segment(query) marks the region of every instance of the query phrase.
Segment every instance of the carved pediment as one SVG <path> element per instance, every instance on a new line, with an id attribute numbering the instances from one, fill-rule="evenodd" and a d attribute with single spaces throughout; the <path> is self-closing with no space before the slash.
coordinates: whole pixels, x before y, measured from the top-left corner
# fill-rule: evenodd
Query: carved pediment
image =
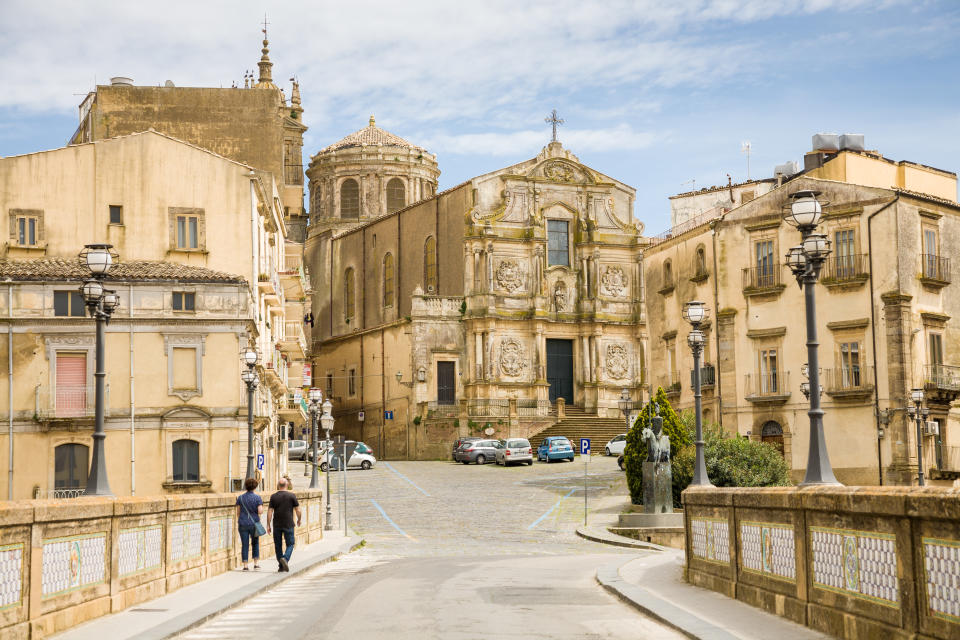
<path id="1" fill-rule="evenodd" d="M 170 410 L 163 414 L 161 417 L 164 422 L 199 421 L 208 421 L 211 417 L 211 415 L 198 407 L 185 405 Z"/>
<path id="2" fill-rule="evenodd" d="M 565 159 L 550 158 L 536 166 L 527 175 L 532 178 L 542 179 L 550 182 L 580 184 L 594 184 L 596 180 L 591 171 L 584 166 Z"/>

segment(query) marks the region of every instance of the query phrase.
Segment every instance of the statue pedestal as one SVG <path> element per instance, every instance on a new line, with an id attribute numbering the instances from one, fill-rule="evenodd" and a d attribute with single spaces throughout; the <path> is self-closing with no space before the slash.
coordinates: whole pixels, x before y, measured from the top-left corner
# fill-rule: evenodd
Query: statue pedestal
<path id="1" fill-rule="evenodd" d="M 667 462 L 660 463 L 645 461 L 642 465 L 643 489 L 643 505 L 645 514 L 662 514 L 673 513 L 672 482 L 671 464 Z"/>

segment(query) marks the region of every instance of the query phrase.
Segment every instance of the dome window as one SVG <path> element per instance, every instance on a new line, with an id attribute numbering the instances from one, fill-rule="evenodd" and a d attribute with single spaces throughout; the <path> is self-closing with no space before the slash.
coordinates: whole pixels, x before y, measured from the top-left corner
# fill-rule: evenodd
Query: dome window
<path id="1" fill-rule="evenodd" d="M 341 184 L 340 191 L 340 218 L 359 218 L 360 211 L 359 192 L 359 186 L 356 180 L 348 179 Z"/>
<path id="2" fill-rule="evenodd" d="M 400 209 L 406 206 L 406 195 L 404 182 L 398 178 L 393 178 L 388 181 L 386 188 L 387 213 L 391 213 Z"/>

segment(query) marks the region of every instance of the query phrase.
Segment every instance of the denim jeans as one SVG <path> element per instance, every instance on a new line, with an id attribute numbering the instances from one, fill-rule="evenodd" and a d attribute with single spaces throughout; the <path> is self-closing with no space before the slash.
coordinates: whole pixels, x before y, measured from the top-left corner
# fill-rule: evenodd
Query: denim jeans
<path id="1" fill-rule="evenodd" d="M 254 561 L 259 560 L 260 556 L 259 545 L 259 536 L 256 534 L 255 525 L 239 525 L 238 528 L 241 540 L 241 554 L 243 563 L 248 562 L 248 551 L 250 544 L 252 538 L 252 553 Z"/>
<path id="2" fill-rule="evenodd" d="M 294 528 L 284 529 L 274 528 L 273 533 L 276 557 L 279 559 L 282 556 L 285 560 L 289 561 L 292 554 L 293 549 L 295 545 Z M 284 541 L 287 549 L 283 552 L 283 545 Z"/>

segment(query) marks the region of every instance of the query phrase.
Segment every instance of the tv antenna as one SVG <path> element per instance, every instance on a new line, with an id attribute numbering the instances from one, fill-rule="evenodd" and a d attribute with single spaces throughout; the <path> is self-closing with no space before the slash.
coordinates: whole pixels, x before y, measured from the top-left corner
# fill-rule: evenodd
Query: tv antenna
<path id="1" fill-rule="evenodd" d="M 691 185 L 690 191 L 695 191 L 696 181 L 695 179 L 691 179 L 681 183 L 681 186 Z"/>
<path id="2" fill-rule="evenodd" d="M 747 167 L 747 181 L 751 180 L 750 179 L 750 156 L 752 148 L 752 143 L 748 140 L 741 143 L 741 152 L 746 155 Z"/>

